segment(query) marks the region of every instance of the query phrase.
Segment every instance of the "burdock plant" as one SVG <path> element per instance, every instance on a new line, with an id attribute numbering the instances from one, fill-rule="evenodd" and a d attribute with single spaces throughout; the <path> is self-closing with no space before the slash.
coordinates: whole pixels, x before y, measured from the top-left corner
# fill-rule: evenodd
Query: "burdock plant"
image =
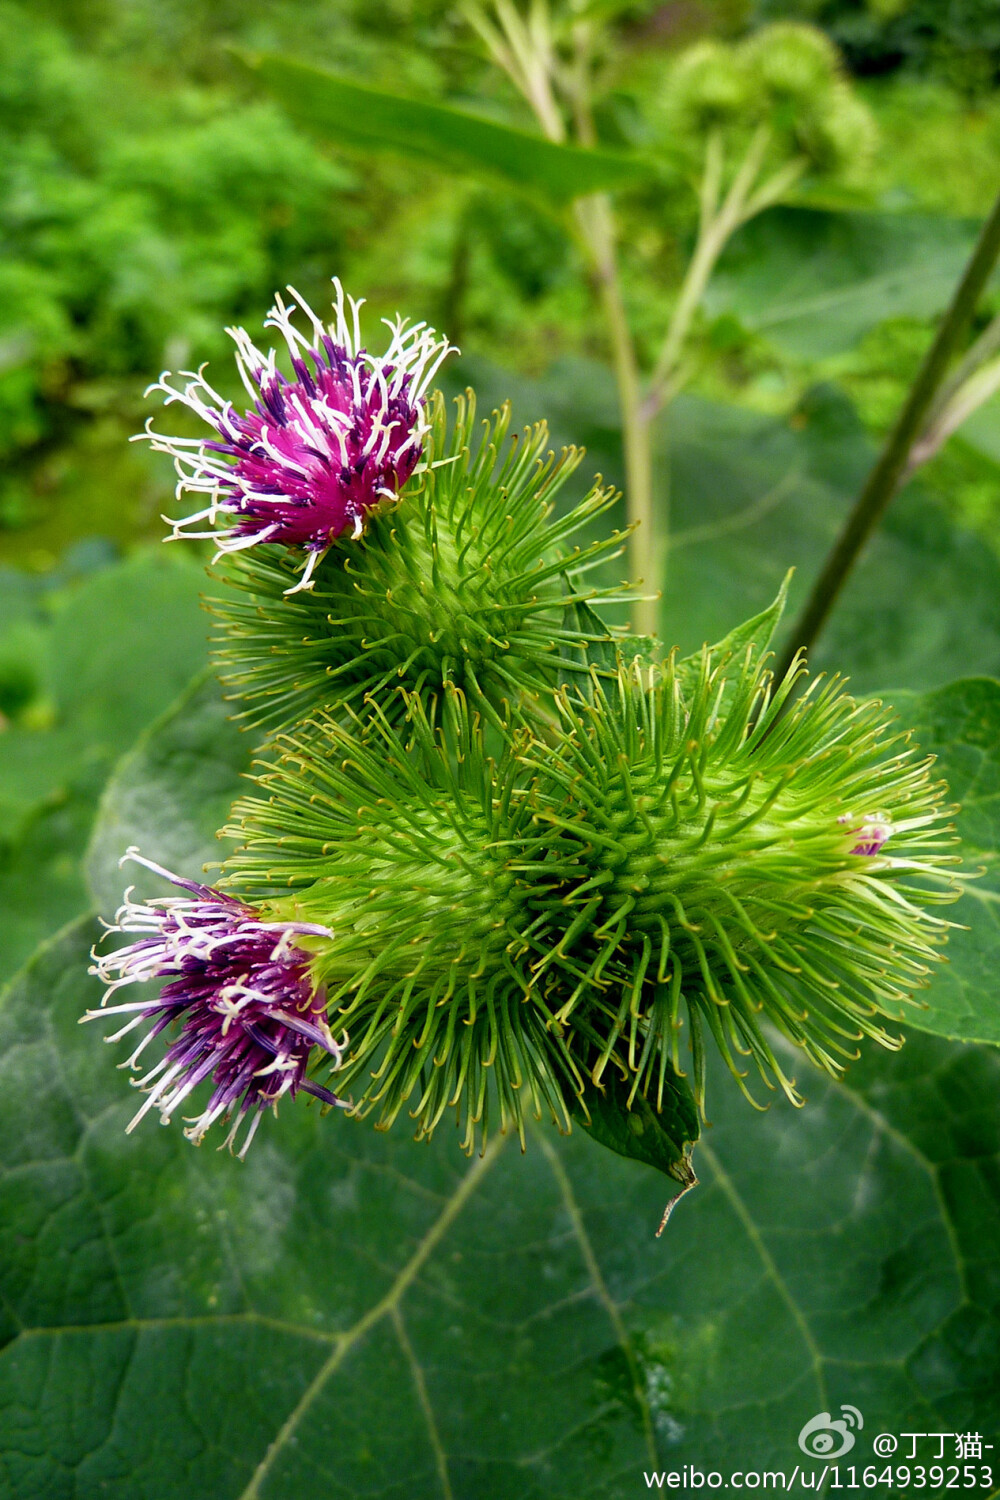
<path id="1" fill-rule="evenodd" d="M 395 331 L 388 355 L 371 360 L 339 289 L 334 326 L 294 338 L 281 302 L 272 315 L 292 349 L 292 375 L 236 337 L 254 405 L 244 417 L 223 403 L 206 413 L 217 435 L 201 449 L 172 440 L 184 481 L 213 496 L 203 518 L 233 557 L 223 574 L 221 671 L 237 715 L 263 735 L 255 789 L 236 804 L 228 830 L 240 843 L 216 888 L 183 882 L 187 895 L 123 908 L 115 930 L 147 935 L 94 961 L 111 994 L 136 979 L 167 979 L 160 999 L 126 1002 L 126 1031 L 147 1020 L 152 1041 L 178 1020 L 180 1032 L 146 1074 L 147 1104 L 167 1116 L 204 1081 L 215 1088 L 191 1130 L 196 1141 L 216 1119 L 254 1114 L 301 1090 L 387 1129 L 405 1111 L 423 1138 L 454 1115 L 470 1150 L 494 1127 L 525 1135 L 529 1118 L 584 1124 L 604 1143 L 664 1166 L 683 1182 L 706 1096 L 706 1052 L 714 1045 L 751 1102 L 777 1087 L 800 1103 L 789 1060 L 795 1053 L 836 1076 L 866 1040 L 896 1047 L 894 1029 L 939 955 L 948 925 L 933 909 L 954 891 L 943 788 L 879 703 L 854 701 L 840 681 L 809 680 L 802 662 L 774 681 L 766 650 L 781 604 L 688 660 L 609 629 L 598 611 L 616 593 L 591 586 L 588 574 L 617 551 L 620 539 L 594 530 L 615 497 L 597 483 L 582 504 L 559 513 L 552 502 L 581 455 L 551 456 L 544 423 L 512 439 L 506 409 L 477 430 L 471 393 L 449 425 L 443 398 L 426 391 L 426 369 L 447 347 L 428 330 Z"/>

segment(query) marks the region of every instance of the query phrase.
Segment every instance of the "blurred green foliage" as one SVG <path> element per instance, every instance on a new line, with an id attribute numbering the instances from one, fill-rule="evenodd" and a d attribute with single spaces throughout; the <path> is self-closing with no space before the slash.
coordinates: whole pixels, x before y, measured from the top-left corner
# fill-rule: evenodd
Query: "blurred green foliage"
<path id="1" fill-rule="evenodd" d="M 825 28 L 844 51 L 853 69 L 862 74 L 882 74 L 904 67 L 920 73 L 937 73 L 966 94 L 982 93 L 1000 77 L 1000 14 L 994 0 L 790 0 L 756 0 L 756 13 L 764 20 L 791 13 Z"/>
<path id="2" fill-rule="evenodd" d="M 290 280 L 320 304 L 333 272 L 368 294 L 378 315 L 404 311 L 435 321 L 468 351 L 534 379 L 561 356 L 608 360 L 607 343 L 574 247 L 561 225 L 524 199 L 403 162 L 325 146 L 264 99 L 225 47 L 286 51 L 374 85 L 451 103 L 534 130 L 522 99 L 484 58 L 450 0 L 264 0 L 252 7 L 198 0 L 42 0 L 29 6 L 4 0 L 0 19 L 0 558 L 50 568 L 68 545 L 95 532 L 121 545 L 156 535 L 173 487 L 168 469 L 125 441 L 151 409 L 140 393 L 158 371 L 212 361 L 212 379 L 235 395 L 224 326 L 237 321 L 257 331 L 275 288 Z M 813 383 L 834 380 L 852 397 L 873 434 L 883 431 L 921 354 L 969 229 L 957 219 L 980 216 L 993 189 L 1000 125 L 997 97 L 956 77 L 954 57 L 974 60 L 992 47 L 990 25 L 974 23 L 975 0 L 944 6 L 883 0 L 770 0 L 615 5 L 623 29 L 605 64 L 606 91 L 596 116 L 603 144 L 657 154 L 660 177 L 620 198 L 626 294 L 642 357 L 652 359 L 695 229 L 694 166 L 681 117 L 722 111 L 736 140 L 768 112 L 776 159 L 792 151 L 839 175 L 789 190 L 800 210 L 792 229 L 802 329 L 840 327 L 835 349 L 817 337 L 792 348 L 789 321 L 766 316 L 790 271 L 771 251 L 791 225 L 785 207 L 769 212 L 732 245 L 694 334 L 695 389 L 775 415 L 792 412 Z M 994 529 L 995 454 L 956 438 L 938 464 L 948 503 L 974 525 Z M 856 61 L 853 34 L 888 36 L 905 24 L 921 44 L 887 53 L 862 91 L 879 129 L 842 83 L 832 42 L 800 22 L 815 22 Z M 909 294 L 882 296 L 882 276 L 913 277 Z M 811 293 L 828 309 L 816 322 L 808 306 Z"/>
<path id="3" fill-rule="evenodd" d="M 22 8 L 0 6 L 0 228 L 5 250 L 0 279 L 0 456 L 30 447 L 64 429 L 70 416 L 99 408 L 109 397 L 101 382 L 156 372 L 162 362 L 181 364 L 222 351 L 222 324 L 260 304 L 291 265 L 315 281 L 342 245 L 346 220 L 338 199 L 352 176 L 297 136 L 275 105 L 255 101 L 237 105 L 225 94 L 186 86 L 149 93 L 142 78 L 74 49 L 67 35 Z"/>
<path id="4" fill-rule="evenodd" d="M 78 548 L 58 572 L 37 580 L 4 568 L 0 578 L 0 981 L 10 976 L 43 938 L 88 905 L 80 861 L 108 771 L 149 722 L 168 707 L 205 660 L 207 622 L 199 605 L 203 572 L 182 550 L 136 554 L 126 562 L 110 567 L 107 548 Z"/>

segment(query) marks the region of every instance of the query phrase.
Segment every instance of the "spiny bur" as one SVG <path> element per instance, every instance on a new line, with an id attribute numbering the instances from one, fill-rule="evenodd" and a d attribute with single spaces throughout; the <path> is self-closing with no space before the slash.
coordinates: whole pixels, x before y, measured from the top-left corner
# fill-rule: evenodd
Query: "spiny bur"
<path id="1" fill-rule="evenodd" d="M 341 1093 L 356 1085 L 356 1109 L 389 1125 L 405 1105 L 428 1136 L 448 1108 L 458 1111 L 470 1149 L 496 1109 L 501 1127 L 523 1129 L 525 1102 L 562 1123 L 585 1088 L 615 1076 L 659 1109 L 678 1074 L 688 1073 L 704 1107 L 706 1040 L 712 1039 L 749 1097 L 746 1062 L 799 1102 L 769 1034 L 777 1031 L 826 1071 L 837 1074 L 863 1037 L 897 1046 L 885 1025 L 924 983 L 948 925 L 930 909 L 955 893 L 942 792 L 878 703 L 853 700 L 837 681 L 817 681 L 793 700 L 801 666 L 776 686 L 752 645 L 739 654 L 656 668 L 621 661 L 613 678 L 597 674 L 558 691 L 553 724 L 520 723 L 489 754 L 476 716 L 456 688 L 446 695 L 437 725 L 412 697 L 404 724 L 381 712 L 347 723 L 327 715 L 280 739 L 256 795 L 237 804 L 234 832 L 244 845 L 229 866 L 229 882 L 241 895 L 281 919 L 322 923 L 337 935 L 313 960 L 313 981 L 327 987 L 330 1027 L 351 1036 L 336 1082 Z"/>
<path id="2" fill-rule="evenodd" d="M 334 542 L 315 568 L 309 591 L 287 594 L 297 560 L 282 549 L 255 548 L 233 557 L 224 576 L 231 593 L 214 605 L 221 622 L 220 671 L 245 723 L 275 730 L 316 712 L 377 702 L 392 715 L 399 707 L 398 687 L 427 699 L 454 684 L 489 718 L 504 718 L 508 707 L 552 691 L 560 670 L 572 670 L 581 650 L 611 634 L 590 610 L 583 623 L 571 607 L 589 600 L 617 601 L 619 590 L 587 586 L 587 576 L 621 552 L 622 535 L 588 536 L 588 530 L 618 499 L 597 481 L 585 499 L 562 516 L 553 515 L 554 500 L 583 457 L 575 448 L 553 456 L 544 422 L 509 438 L 510 406 L 495 413 L 476 440 L 475 401 L 471 392 L 459 400 L 450 432 L 440 392 L 429 401 L 429 428 L 424 463 L 395 503 L 369 513 L 363 536 Z"/>

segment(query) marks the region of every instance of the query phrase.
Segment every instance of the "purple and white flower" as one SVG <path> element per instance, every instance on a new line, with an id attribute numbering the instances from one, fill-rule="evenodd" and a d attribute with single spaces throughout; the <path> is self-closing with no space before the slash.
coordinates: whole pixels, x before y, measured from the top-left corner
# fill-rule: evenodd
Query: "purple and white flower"
<path id="1" fill-rule="evenodd" d="M 348 1039 L 334 1040 L 327 1023 L 324 991 L 314 986 L 309 974 L 309 955 L 295 940 L 302 936 L 333 938 L 331 930 L 318 924 L 261 921 L 250 907 L 218 890 L 178 877 L 132 849 L 125 855 L 190 894 L 136 902 L 130 886 L 108 932 L 147 934 L 129 945 L 103 955 L 94 951 L 91 971 L 109 986 L 100 1009 L 86 1012 L 83 1022 L 112 1014 L 129 1018 L 107 1041 L 113 1043 L 142 1026 L 149 1027 L 130 1057 L 119 1066 L 142 1072 L 140 1058 L 149 1044 L 176 1021 L 181 1029 L 160 1060 L 140 1079 L 132 1080 L 149 1096 L 129 1125 L 129 1132 L 155 1107 L 163 1124 L 200 1084 L 211 1077 L 214 1087 L 202 1112 L 190 1119 L 185 1135 L 197 1145 L 216 1121 L 235 1118 L 224 1144 L 232 1149 L 244 1118 L 253 1115 L 238 1155 L 244 1157 L 265 1109 L 302 1090 L 329 1104 L 347 1106 L 333 1092 L 306 1076 L 313 1050 L 321 1049 L 338 1069 Z M 126 986 L 167 979 L 158 996 L 108 1005 L 109 1000 Z"/>
<path id="2" fill-rule="evenodd" d="M 314 568 L 334 540 L 347 530 L 358 539 L 373 506 L 394 499 L 419 465 L 428 428 L 424 399 L 438 368 L 453 348 L 425 324 L 384 320 L 392 338 L 384 355 L 372 355 L 361 344 L 359 313 L 363 303 L 347 296 L 335 278 L 334 322 L 325 326 L 293 287 L 287 288 L 297 307 L 287 307 L 278 295 L 264 325 L 278 329 L 287 343 L 294 379 L 279 372 L 274 349 L 263 355 L 243 328 L 226 329 L 235 342 L 237 367 L 252 404 L 242 415 L 210 386 L 203 372 L 181 371 L 188 384 L 175 388 L 167 371 L 146 391 L 162 390 L 166 405 L 180 401 L 207 423 L 217 435 L 208 440 L 166 436 L 145 425 L 154 450 L 171 454 L 179 477 L 177 496 L 189 491 L 208 498 L 205 507 L 174 523 L 170 540 L 184 536 L 214 538 L 220 555 L 267 542 L 303 549 L 307 558 L 302 578 L 288 593 L 310 587 Z M 299 308 L 311 324 L 311 338 L 292 322 Z M 190 530 L 205 521 L 209 530 Z"/>
<path id="3" fill-rule="evenodd" d="M 893 832 L 893 824 L 887 816 L 881 813 L 874 813 L 864 818 L 859 824 L 850 814 L 841 815 L 838 819 L 839 824 L 852 824 L 851 832 L 856 840 L 850 852 L 857 855 L 873 857 L 878 855 Z"/>

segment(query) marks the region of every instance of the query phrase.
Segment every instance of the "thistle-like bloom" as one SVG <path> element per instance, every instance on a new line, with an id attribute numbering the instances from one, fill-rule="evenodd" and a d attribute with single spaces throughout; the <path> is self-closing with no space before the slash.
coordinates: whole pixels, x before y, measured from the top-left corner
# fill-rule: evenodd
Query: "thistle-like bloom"
<path id="1" fill-rule="evenodd" d="M 124 858 L 141 864 L 191 894 L 136 903 L 129 888 L 109 932 L 150 934 L 105 956 L 94 953 L 92 972 L 109 986 L 100 1009 L 87 1012 L 82 1021 L 113 1014 L 130 1017 L 107 1041 L 113 1043 L 147 1023 L 149 1028 L 123 1066 L 141 1071 L 139 1058 L 151 1041 L 177 1021 L 181 1029 L 160 1060 L 136 1083 L 149 1095 L 127 1128 L 129 1133 L 154 1106 L 164 1124 L 200 1083 L 211 1077 L 215 1086 L 202 1112 L 191 1120 L 185 1135 L 197 1145 L 216 1120 L 235 1118 L 225 1143 L 232 1150 L 244 1117 L 253 1116 L 238 1154 L 243 1159 L 266 1108 L 302 1090 L 333 1106 L 344 1102 L 305 1075 L 314 1048 L 321 1048 L 340 1067 L 344 1042 L 335 1042 L 327 1023 L 324 991 L 315 987 L 309 976 L 309 955 L 294 941 L 299 936 L 333 937 L 329 928 L 312 923 L 262 921 L 248 906 L 212 888 L 180 878 L 130 849 Z M 157 997 L 110 1005 L 106 1002 L 124 986 L 162 979 L 168 980 Z"/>
<path id="2" fill-rule="evenodd" d="M 423 396 L 451 346 L 424 323 L 386 322 L 392 337 L 384 355 L 371 355 L 361 344 L 359 313 L 362 302 L 347 296 L 335 278 L 334 322 L 326 327 L 294 288 L 287 289 L 312 326 L 311 339 L 294 326 L 295 311 L 277 296 L 264 325 L 278 329 L 287 343 L 294 379 L 279 372 L 273 348 L 265 357 L 242 328 L 226 329 L 235 342 L 237 367 L 253 406 L 242 415 L 210 386 L 202 370 L 181 372 L 189 382 L 181 389 L 171 384 L 169 371 L 148 389 L 163 391 L 168 405 L 179 400 L 216 431 L 212 440 L 165 436 L 146 426 L 154 450 L 171 454 L 179 477 L 176 493 L 192 492 L 210 498 L 206 507 L 173 524 L 173 536 L 211 537 L 223 554 L 270 541 L 306 551 L 306 565 L 300 581 L 289 592 L 308 587 L 316 563 L 340 534 L 362 535 L 368 513 L 382 501 L 393 501 L 419 464 L 427 428 Z M 189 530 L 207 520 L 208 531 Z"/>

